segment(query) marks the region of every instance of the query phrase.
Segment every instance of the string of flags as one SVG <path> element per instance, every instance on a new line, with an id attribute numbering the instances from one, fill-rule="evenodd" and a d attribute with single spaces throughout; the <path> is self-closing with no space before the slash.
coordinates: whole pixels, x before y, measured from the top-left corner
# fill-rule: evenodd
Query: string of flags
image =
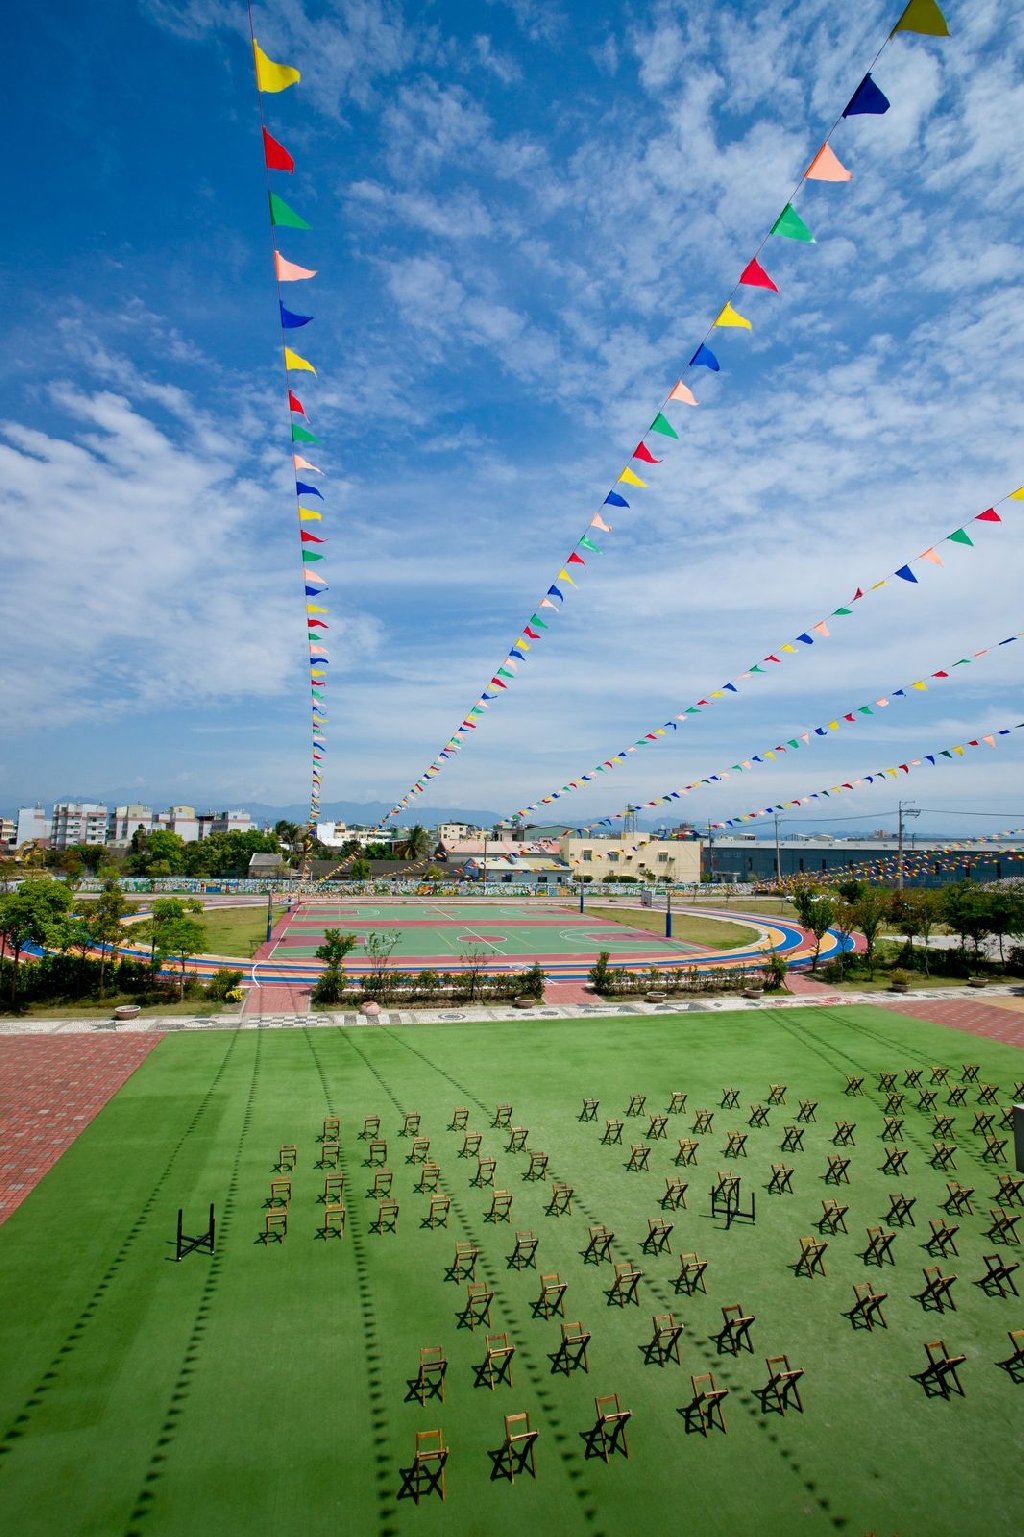
<path id="1" fill-rule="evenodd" d="M 835 718 L 825 723 L 734 763 L 728 768 L 681 786 L 652 800 L 638 803 L 638 809 L 666 804 L 701 788 L 729 780 L 733 775 L 751 771 L 757 766 L 763 766 L 826 737 L 848 725 L 861 723 L 895 701 L 917 697 L 928 690 L 933 681 L 948 681 L 961 667 L 971 665 L 1024 637 L 1023 630 L 931 673 L 927 677 L 902 686 L 868 704 L 837 714 Z M 597 828 L 608 825 L 626 814 L 620 812 L 609 818 L 602 818 L 586 826 L 574 829 L 577 833 L 590 832 Z"/>
<path id="2" fill-rule="evenodd" d="M 883 880 L 897 874 L 901 866 L 905 877 L 938 872 L 942 868 L 971 866 L 971 855 L 989 864 L 996 858 L 1013 862 L 1024 859 L 1024 849 L 1003 847 L 996 849 L 993 854 L 979 852 L 973 845 L 990 841 L 979 838 L 968 843 L 952 843 L 926 849 L 904 849 L 902 857 L 897 853 L 889 853 L 851 863 L 844 867 L 821 872 L 816 878 L 832 884 L 851 879 L 870 877 Z M 786 878 L 781 883 L 782 889 L 790 884 L 793 878 Z"/>
<path id="3" fill-rule="evenodd" d="M 921 561 L 926 566 L 945 566 L 937 548 L 946 543 L 958 548 L 974 546 L 974 539 L 962 525 L 936 541 L 912 561 L 908 561 L 886 576 L 867 586 L 858 585 L 851 599 L 833 610 L 824 618 L 775 648 L 755 664 L 697 700 L 681 712 L 647 731 L 633 743 L 538 800 L 518 809 L 517 815 L 526 816 L 582 788 L 624 764 L 630 756 L 642 748 L 657 744 L 673 731 L 718 703 L 742 693 L 740 686 L 763 678 L 787 659 L 801 654 L 803 650 L 831 636 L 830 621 L 853 614 L 855 604 L 897 580 L 911 586 L 920 584 L 913 566 Z M 1002 525 L 1003 517 L 996 509 L 1008 500 L 1024 501 L 1024 485 L 965 522 Z M 925 685 L 916 682 L 909 687 L 920 690 Z M 987 653 L 981 650 L 972 659 L 977 659 Z"/>
<path id="4" fill-rule="evenodd" d="M 271 187 L 271 172 L 293 173 L 294 157 L 266 128 L 262 98 L 284 91 L 301 80 L 300 70 L 271 60 L 259 46 L 254 34 L 250 7 L 249 19 L 267 182 L 267 190 L 294 472 L 298 539 L 303 575 L 311 716 L 311 761 L 309 808 L 302 875 L 308 874 L 308 857 L 320 808 L 322 763 L 327 750 L 326 731 L 328 719 L 325 693 L 330 656 L 325 640 L 330 609 L 321 602 L 329 587 L 324 572 L 326 538 L 323 529 L 323 493 L 310 477 L 324 472 L 306 456 L 322 443 L 312 430 L 307 406 L 292 387 L 293 374 L 318 375 L 315 365 L 289 345 L 294 333 L 309 324 L 315 317 L 292 310 L 284 301 L 282 285 L 315 279 L 317 270 L 297 264 L 278 250 L 279 230 L 308 231 L 312 226 Z"/>
<path id="5" fill-rule="evenodd" d="M 761 240 L 676 384 L 671 389 L 617 480 L 502 661 L 466 715 L 427 768 L 377 824 L 380 829 L 428 787 L 477 731 L 489 706 L 504 695 L 515 681 L 533 645 L 542 640 L 566 601 L 566 588 L 574 588 L 589 555 L 603 553 L 595 538 L 613 532 L 606 520 L 606 511 L 630 508 L 623 489 L 643 489 L 647 483 L 632 465 L 656 467 L 667 440 L 678 440 L 681 435 L 665 413 L 672 403 L 694 408 L 700 404 L 687 377 L 696 382 L 700 368 L 719 373 L 722 365 L 708 342 L 715 330 L 753 330 L 753 323 L 732 304 L 742 288 L 778 293 L 780 289 L 758 259 L 772 237 L 814 244 L 814 235 L 793 204 L 805 182 L 844 183 L 854 174 L 841 163 L 829 141 L 843 120 L 862 115 L 884 115 L 891 104 L 871 74 L 888 45 L 900 33 L 948 37 L 947 21 L 935 0 L 908 0 L 900 17 L 876 53 L 870 67 L 811 160 L 783 208 Z"/>

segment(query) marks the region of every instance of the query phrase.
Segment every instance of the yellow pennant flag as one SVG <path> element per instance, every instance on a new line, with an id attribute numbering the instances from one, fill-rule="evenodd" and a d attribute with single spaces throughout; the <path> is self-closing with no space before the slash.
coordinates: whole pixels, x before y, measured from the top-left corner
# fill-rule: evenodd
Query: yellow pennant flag
<path id="1" fill-rule="evenodd" d="M 618 478 L 618 482 L 625 483 L 632 486 L 639 487 L 646 487 L 647 483 L 640 479 L 627 465 Z"/>
<path id="2" fill-rule="evenodd" d="M 734 310 L 730 302 L 727 302 L 713 324 L 718 327 L 738 327 L 752 330 L 751 322 Z"/>
<path id="3" fill-rule="evenodd" d="M 1024 485 L 1009 494 L 1010 499 L 1024 500 Z"/>
<path id="4" fill-rule="evenodd" d="M 311 604 L 306 604 L 306 613 L 314 613 L 325 614 L 331 612 L 327 608 Z"/>
<path id="5" fill-rule="evenodd" d="M 284 347 L 285 370 L 294 371 L 309 371 L 316 375 L 316 370 L 314 366 L 289 348 Z"/>
<path id="6" fill-rule="evenodd" d="M 302 507 L 299 507 L 299 513 L 300 521 L 313 520 L 322 520 L 322 512 Z"/>
<path id="7" fill-rule="evenodd" d="M 254 38 L 253 43 L 256 74 L 258 90 L 262 93 L 276 93 L 284 90 L 301 79 L 300 71 L 292 67 L 274 62 L 261 50 Z"/>

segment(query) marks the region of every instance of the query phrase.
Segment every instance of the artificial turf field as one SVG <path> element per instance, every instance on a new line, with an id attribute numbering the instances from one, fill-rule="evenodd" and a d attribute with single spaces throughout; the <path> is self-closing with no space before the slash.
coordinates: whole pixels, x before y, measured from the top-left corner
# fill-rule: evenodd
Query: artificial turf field
<path id="1" fill-rule="evenodd" d="M 868 1006 L 601 1021 L 199 1033 L 167 1036 L 0 1231 L 0 1529 L 23 1534 L 364 1533 L 773 1533 L 842 1531 L 928 1537 L 1019 1532 L 1024 1504 L 1024 1381 L 995 1364 L 1010 1354 L 1006 1331 L 1024 1327 L 1024 1300 L 982 1292 L 983 1254 L 1021 1255 L 985 1236 L 997 1181 L 973 1127 L 979 1091 L 953 1109 L 956 1172 L 932 1170 L 932 1117 L 906 1088 L 903 1177 L 882 1175 L 882 1072 L 949 1066 L 951 1084 L 971 1061 L 1005 1106 L 1024 1073 L 1024 1051 Z M 445 1278 L 457 1240 L 479 1244 L 478 1277 L 494 1289 L 490 1326 L 515 1344 L 511 1386 L 479 1380 L 486 1329 L 459 1326 L 466 1290 Z M 566 1316 L 590 1330 L 589 1371 L 553 1372 L 561 1321 L 534 1316 L 542 1273 L 566 1280 Z M 325 1113 L 341 1116 L 347 1232 L 324 1242 L 319 1136 Z M 417 1431 L 442 1427 L 448 1446 L 447 1497 L 398 1498 Z M 397 1233 L 377 1234 L 362 1118 L 379 1113 L 400 1210 Z M 430 1228 L 402 1120 L 416 1109 L 452 1203 L 448 1227 Z M 449 1124 L 458 1105 L 497 1161 L 495 1184 L 514 1192 L 511 1223 L 488 1223 L 491 1193 L 470 1183 L 478 1168 Z M 491 1478 L 505 1414 L 526 1411 L 538 1431 L 536 1477 Z M 299 1147 L 286 1241 L 265 1246 L 259 1239 L 280 1143 Z M 823 1196 L 849 1203 L 848 1233 L 828 1237 L 827 1276 L 796 1277 L 800 1238 L 816 1232 Z M 612 1227 L 614 1258 L 640 1264 L 639 1306 L 611 1303 L 612 1265 L 583 1263 L 589 1224 Z M 923 1247 L 952 1178 L 977 1187 L 973 1215 L 956 1216 L 958 1256 L 934 1260 Z M 929 1396 L 912 1375 L 925 1365 L 924 1341 L 941 1339 L 968 1359 L 959 1372 L 967 1396 Z M 784 1353 L 801 1368 L 804 1414 L 765 1412 L 757 1393 L 766 1383 L 765 1357 Z M 692 1397 L 689 1375 L 711 1370 L 724 1387 L 727 1431 L 701 1436 L 680 1412 Z M 631 1411 L 628 1458 L 593 1454 L 594 1397 L 614 1392 Z M 895 1227 L 894 1268 L 864 1265 L 865 1226 L 883 1224 L 895 1190 L 916 1197 L 913 1226 Z M 757 1195 L 756 1225 L 711 1219 L 709 1192 L 718 1170 L 730 1166 Z M 220 1216 L 217 1253 L 172 1261 L 176 1207 L 196 1231 L 212 1199 Z M 546 1181 L 525 1179 L 528 1162 L 490 1122 L 501 1101 L 550 1160 Z M 444 1401 L 410 1396 L 422 1346 L 441 1344 L 449 1360 Z M 752 1353 L 717 1354 L 722 1305 L 740 1302 L 754 1316 Z M 847 1317 L 855 1280 L 887 1291 L 886 1328 L 855 1329 Z M 684 1326 L 681 1365 L 650 1358 L 651 1315 L 672 1312 Z M 649 1119 L 623 1115 L 634 1092 L 663 1113 L 675 1089 L 687 1092 L 686 1114 L 669 1116 L 667 1139 L 648 1140 Z M 836 1120 L 856 1121 L 848 1186 L 823 1183 Z M 957 1274 L 954 1312 L 922 1309 L 922 1265 Z M 697 1167 L 676 1168 L 673 1155 L 703 1106 L 714 1110 L 713 1134 L 700 1136 Z M 707 1294 L 675 1292 L 680 1253 L 708 1258 Z M 783 1127 L 796 1122 L 800 1098 L 819 1101 L 801 1151 L 780 1155 Z M 672 1255 L 643 1255 L 649 1217 L 673 1221 Z M 517 1228 L 538 1234 L 537 1268 L 508 1268 Z M 760 1130 L 746 1123 L 773 1083 L 786 1084 L 786 1101 Z M 547 1215 L 553 1178 L 574 1185 L 572 1216 Z M 687 1210 L 662 1211 L 666 1176 L 688 1179 Z M 766 1194 L 771 1162 L 793 1165 L 793 1195 Z M 748 1131 L 748 1157 L 730 1165 L 721 1152 L 730 1129 Z M 601 1145 L 606 1116 L 625 1120 L 622 1147 Z M 632 1142 L 650 1146 L 648 1173 L 626 1170 Z M 601 1099 L 596 1122 L 578 1120 L 584 1094 Z M 717 1108 L 730 1085 L 740 1088 L 740 1112 Z M 864 1075 L 864 1095 L 846 1097 L 847 1074 Z"/>

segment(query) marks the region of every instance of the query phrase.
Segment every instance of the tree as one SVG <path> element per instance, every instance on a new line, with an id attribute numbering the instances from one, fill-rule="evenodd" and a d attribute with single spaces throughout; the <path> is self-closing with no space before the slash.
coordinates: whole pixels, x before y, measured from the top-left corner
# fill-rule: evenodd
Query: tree
<path id="1" fill-rule="evenodd" d="M 399 847 L 402 857 L 408 861 L 415 862 L 428 857 L 433 851 L 434 841 L 427 829 L 418 823 L 410 828 L 405 838 Z"/>
<path id="2" fill-rule="evenodd" d="M 187 845 L 179 835 L 167 829 L 158 828 L 146 836 L 141 828 L 133 834 L 131 850 L 125 861 L 126 872 L 133 875 L 152 876 L 156 874 L 155 865 L 166 866 L 168 875 L 181 874 L 186 868 L 186 851 L 193 845 Z"/>
<path id="3" fill-rule="evenodd" d="M 390 991 L 389 965 L 392 954 L 399 940 L 399 932 L 379 933 L 372 931 L 366 937 L 364 949 L 370 964 L 370 983 L 369 990 L 386 1002 Z"/>
<path id="4" fill-rule="evenodd" d="M 359 856 L 352 861 L 349 872 L 352 880 L 364 880 L 369 879 L 371 872 L 371 868 L 369 862 L 365 857 Z"/>
<path id="5" fill-rule="evenodd" d="M 104 997 L 104 981 L 108 946 L 113 949 L 123 940 L 125 931 L 123 920 L 128 913 L 134 911 L 134 905 L 127 900 L 117 880 L 108 878 L 104 883 L 98 898 L 93 901 L 79 903 L 75 909 L 87 924 L 92 941 L 100 950 L 99 997 Z"/>
<path id="6" fill-rule="evenodd" d="M 975 958 L 979 957 L 984 939 L 993 931 L 990 894 L 966 880 L 947 885 L 943 890 L 943 913 L 950 930 L 959 937 L 961 955 L 965 956 L 967 939 L 972 940 Z"/>
<path id="7" fill-rule="evenodd" d="M 355 947 L 359 938 L 352 934 L 342 934 L 341 930 L 328 928 L 324 933 L 324 941 L 315 951 L 316 957 L 325 963 L 325 969 L 314 986 L 312 996 L 314 1002 L 332 1004 L 341 1001 L 346 984 L 343 962 L 345 958 Z"/>
<path id="8" fill-rule="evenodd" d="M 159 956 L 174 960 L 179 966 L 179 999 L 184 997 L 185 977 L 187 961 L 202 951 L 206 942 L 206 931 L 203 924 L 188 916 L 180 915 L 166 920 L 161 924 L 157 941 L 157 952 Z"/>
<path id="9" fill-rule="evenodd" d="M 80 953 L 75 980 L 75 997 L 80 996 L 82 973 L 87 952 L 92 944 L 92 936 L 87 920 L 80 914 L 73 912 L 58 917 L 50 927 L 48 943 L 62 954 L 66 954 L 74 948 Z"/>
<path id="10" fill-rule="evenodd" d="M 27 944 L 42 946 L 47 942 L 52 926 L 71 909 L 72 896 L 63 882 L 34 878 L 23 880 L 15 891 L 0 896 L 0 964 L 7 948 L 11 950 L 14 960 L 10 995 L 12 1003 L 16 1001 L 22 952 Z"/>
<path id="11" fill-rule="evenodd" d="M 153 901 L 150 919 L 135 929 L 136 934 L 151 941 L 151 963 L 155 962 L 157 953 L 170 953 L 162 938 L 179 919 L 203 913 L 203 906 L 198 900 L 167 897 Z"/>
<path id="12" fill-rule="evenodd" d="M 873 979 L 875 970 L 875 943 L 882 925 L 890 911 L 890 894 L 888 890 L 861 882 L 851 882 L 847 884 L 859 888 L 855 895 L 847 899 L 851 908 L 853 926 L 864 935 L 866 946 L 866 958 L 869 969 L 869 974 Z"/>
<path id="13" fill-rule="evenodd" d="M 926 975 L 929 971 L 929 954 L 927 942 L 932 932 L 944 916 L 944 894 L 940 891 L 922 887 L 910 887 L 900 891 L 893 891 L 890 896 L 890 917 L 900 933 L 906 937 L 908 958 L 913 959 L 913 938 L 920 938 L 923 942 L 923 968 Z"/>
<path id="14" fill-rule="evenodd" d="M 813 934 L 816 942 L 811 971 L 816 971 L 823 937 L 831 926 L 836 923 L 838 916 L 838 903 L 835 897 L 806 882 L 793 886 L 792 900 L 801 924 Z"/>

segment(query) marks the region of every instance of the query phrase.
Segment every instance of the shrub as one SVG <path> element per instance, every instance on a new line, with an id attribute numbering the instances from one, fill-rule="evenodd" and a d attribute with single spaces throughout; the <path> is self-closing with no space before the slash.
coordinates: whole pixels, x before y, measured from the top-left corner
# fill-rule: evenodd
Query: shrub
<path id="1" fill-rule="evenodd" d="M 312 990 L 311 999 L 315 1005 L 333 1005 L 342 1001 L 345 988 L 345 975 L 339 966 L 328 966 L 317 980 Z"/>
<path id="2" fill-rule="evenodd" d="M 541 965 L 535 962 L 530 968 L 519 974 L 517 979 L 518 985 L 517 992 L 518 996 L 533 998 L 539 1000 L 543 998 L 544 985 L 546 980 L 544 971 Z"/>
<path id="3" fill-rule="evenodd" d="M 217 972 L 210 978 L 206 985 L 206 993 L 208 997 L 222 1000 L 231 998 L 232 994 L 239 991 L 239 985 L 242 979 L 243 973 L 240 969 L 225 969 Z"/>
<path id="4" fill-rule="evenodd" d="M 606 992 L 611 982 L 612 970 L 608 965 L 610 953 L 608 950 L 601 950 L 597 961 L 590 970 L 588 976 L 596 991 L 600 993 Z"/>
<path id="5" fill-rule="evenodd" d="M 772 950 L 766 960 L 763 969 L 764 986 L 767 991 L 781 990 L 785 985 L 788 972 L 788 964 L 784 957 L 776 950 Z"/>

